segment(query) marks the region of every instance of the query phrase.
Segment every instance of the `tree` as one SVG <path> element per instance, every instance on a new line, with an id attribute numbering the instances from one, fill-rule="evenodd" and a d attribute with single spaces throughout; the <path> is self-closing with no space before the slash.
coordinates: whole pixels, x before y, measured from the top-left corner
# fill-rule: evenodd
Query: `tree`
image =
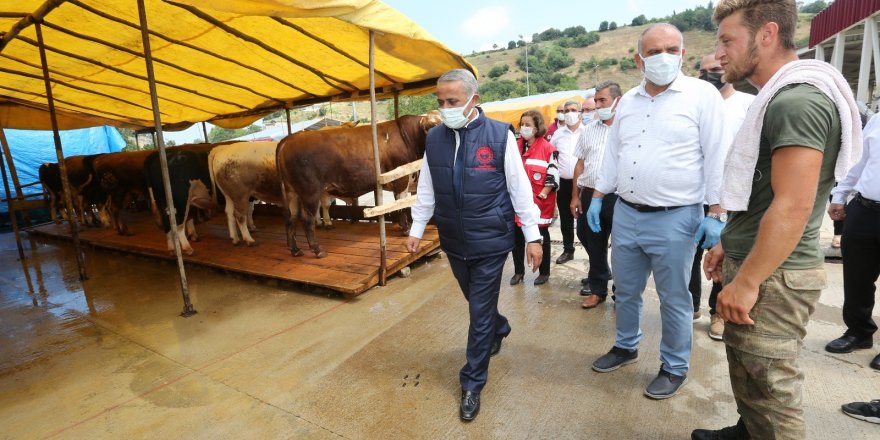
<path id="1" fill-rule="evenodd" d="M 417 96 L 400 96 L 398 101 L 399 107 L 399 113 L 401 116 L 406 115 L 419 115 L 427 113 L 433 110 L 437 109 L 437 104 L 436 95 L 432 93 L 427 95 Z M 394 113 L 392 100 L 389 100 L 386 108 L 387 114 L 393 117 Z"/>
<path id="2" fill-rule="evenodd" d="M 516 41 L 516 46 L 518 47 L 522 47 L 526 44 L 524 40 L 521 39 Z"/>
<path id="3" fill-rule="evenodd" d="M 575 37 L 579 35 L 584 34 L 587 32 L 585 28 L 579 25 L 580 26 L 575 26 L 564 29 L 561 33 L 566 37 Z"/>
<path id="4" fill-rule="evenodd" d="M 562 37 L 563 35 L 562 31 L 552 27 L 540 33 L 540 41 L 548 41 L 557 39 Z"/>
<path id="5" fill-rule="evenodd" d="M 488 102 L 506 99 L 512 97 L 521 96 L 525 95 L 525 88 L 524 81 L 522 84 L 509 80 L 501 80 L 493 79 L 483 84 L 480 88 L 481 101 Z"/>
<path id="6" fill-rule="evenodd" d="M 490 78 L 497 78 L 508 72 L 509 68 L 508 64 L 500 64 L 492 67 L 487 75 Z"/>
<path id="7" fill-rule="evenodd" d="M 492 48 L 494 49 L 492 50 L 496 50 L 498 49 L 498 45 L 497 43 L 493 43 Z"/>
<path id="8" fill-rule="evenodd" d="M 608 30 L 609 24 L 609 22 L 607 21 L 602 21 L 600 24 L 598 31 L 600 32 L 604 32 Z"/>
<path id="9" fill-rule="evenodd" d="M 557 71 L 567 67 L 573 65 L 575 61 L 568 53 L 566 50 L 558 46 L 554 46 L 549 49 L 547 55 L 545 63 L 548 69 L 552 71 Z"/>
<path id="10" fill-rule="evenodd" d="M 508 50 L 517 48 L 516 47 L 516 42 L 512 40 L 508 42 L 507 48 Z"/>
<path id="11" fill-rule="evenodd" d="M 634 18 L 631 23 L 632 26 L 638 26 L 642 25 L 647 24 L 648 21 L 644 14 L 643 14 Z"/>
<path id="12" fill-rule="evenodd" d="M 800 8 L 799 12 L 804 13 L 815 14 L 820 12 L 825 9 L 829 5 L 824 1 L 818 0 L 811 3 L 805 5 Z"/>
<path id="13" fill-rule="evenodd" d="M 616 22 L 612 21 L 609 25 L 608 29 L 612 31 L 617 29 L 617 25 Z"/>

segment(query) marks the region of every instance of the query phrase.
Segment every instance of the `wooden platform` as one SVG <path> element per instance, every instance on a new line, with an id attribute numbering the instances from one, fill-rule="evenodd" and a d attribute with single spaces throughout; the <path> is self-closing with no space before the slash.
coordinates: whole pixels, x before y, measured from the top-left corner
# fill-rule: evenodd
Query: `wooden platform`
<path id="1" fill-rule="evenodd" d="M 280 216 L 255 214 L 255 222 L 259 230 L 251 233 L 258 245 L 252 247 L 231 245 L 224 214 L 216 216 L 210 221 L 196 226 L 200 241 L 191 243 L 196 254 L 184 257 L 185 263 L 215 268 L 254 276 L 319 286 L 349 295 L 358 295 L 379 283 L 380 252 L 378 223 L 334 221 L 335 230 L 317 230 L 318 241 L 328 254 L 326 258 L 318 259 L 308 249 L 302 230 L 298 230 L 297 241 L 306 254 L 300 257 L 291 256 L 286 244 L 283 220 Z M 158 258 L 174 260 L 173 252 L 168 252 L 164 233 L 157 228 L 148 212 L 123 214 L 134 236 L 120 236 L 113 229 L 80 227 L 80 240 L 91 246 Z M 414 261 L 439 248 L 438 234 L 435 226 L 429 225 L 426 230 L 418 253 L 410 254 L 405 248 L 406 237 L 401 235 L 399 225 L 386 222 L 387 278 L 396 273 Z M 65 223 L 36 226 L 27 229 L 29 233 L 71 240 L 69 226 Z"/>

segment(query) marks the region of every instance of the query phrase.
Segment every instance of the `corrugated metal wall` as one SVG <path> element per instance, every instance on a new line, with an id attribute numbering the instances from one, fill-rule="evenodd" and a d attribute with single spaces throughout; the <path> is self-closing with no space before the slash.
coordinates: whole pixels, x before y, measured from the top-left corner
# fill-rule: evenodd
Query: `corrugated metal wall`
<path id="1" fill-rule="evenodd" d="M 811 25 L 811 32 L 809 44 L 811 48 L 849 27 L 872 15 L 880 9 L 880 0 L 837 0 L 828 7 L 813 18 Z"/>

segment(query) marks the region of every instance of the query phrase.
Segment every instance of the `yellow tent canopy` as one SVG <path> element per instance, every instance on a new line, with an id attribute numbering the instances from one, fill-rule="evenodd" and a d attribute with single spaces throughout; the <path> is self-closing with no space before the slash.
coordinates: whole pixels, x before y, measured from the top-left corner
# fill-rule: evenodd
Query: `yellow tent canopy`
<path id="1" fill-rule="evenodd" d="M 592 96 L 591 90 L 571 90 L 523 97 L 485 103 L 479 105 L 488 117 L 505 122 L 518 127 L 522 113 L 530 109 L 538 110 L 542 114 L 547 125 L 551 124 L 556 115 L 556 110 L 559 105 L 569 100 L 574 100 L 580 102 L 584 100 L 586 96 Z"/>
<path id="2" fill-rule="evenodd" d="M 476 69 L 399 12 L 376 0 L 233 0 L 145 0 L 162 124 L 178 128 L 203 120 L 228 128 L 245 126 L 273 111 L 321 102 L 369 99 L 369 32 L 375 30 L 375 63 L 377 92 L 381 98 L 401 94 L 422 94 L 433 90 L 437 76 L 452 68 Z M 0 7 L 0 127 L 48 130 L 48 118 L 38 116 L 47 106 L 34 22 L 41 21 L 53 93 L 60 115 L 60 129 L 106 124 L 139 128 L 154 126 L 136 0 L 7 0 Z M 222 6 L 234 12 L 211 9 Z"/>

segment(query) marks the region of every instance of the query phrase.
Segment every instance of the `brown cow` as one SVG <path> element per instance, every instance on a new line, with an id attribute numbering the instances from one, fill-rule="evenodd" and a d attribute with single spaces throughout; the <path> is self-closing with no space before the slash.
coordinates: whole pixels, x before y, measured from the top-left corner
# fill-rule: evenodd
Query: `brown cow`
<path id="1" fill-rule="evenodd" d="M 290 215 L 290 229 L 288 235 L 291 245 L 291 254 L 295 256 L 303 255 L 295 240 L 295 222 L 297 218 L 303 225 L 310 248 L 319 259 L 327 255 L 315 240 L 315 216 L 321 195 L 325 192 L 335 197 L 353 199 L 374 189 L 377 181 L 370 126 L 359 126 L 354 128 L 324 131 L 302 132 L 287 136 L 279 143 L 276 153 L 276 161 Z M 388 171 L 421 158 L 424 153 L 427 130 L 441 122 L 438 113 L 433 112 L 426 116 L 403 116 L 398 119 L 377 124 L 381 170 Z M 405 190 L 409 181 L 407 176 L 392 182 L 394 194 L 401 193 Z M 296 207 L 294 200 L 300 201 Z"/>

